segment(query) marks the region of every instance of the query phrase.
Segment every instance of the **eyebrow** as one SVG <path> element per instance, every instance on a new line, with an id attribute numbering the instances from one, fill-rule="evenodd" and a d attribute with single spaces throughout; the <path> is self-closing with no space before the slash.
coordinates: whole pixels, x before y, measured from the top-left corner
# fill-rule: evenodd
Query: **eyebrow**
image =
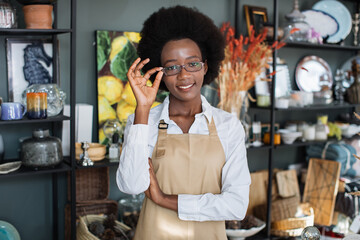
<path id="1" fill-rule="evenodd" d="M 187 60 L 191 59 L 196 58 L 201 60 L 202 59 L 198 56 L 190 56 L 185 59 Z M 166 61 L 165 61 L 163 65 L 166 65 L 167 63 L 176 61 L 176 59 L 170 59 Z"/>

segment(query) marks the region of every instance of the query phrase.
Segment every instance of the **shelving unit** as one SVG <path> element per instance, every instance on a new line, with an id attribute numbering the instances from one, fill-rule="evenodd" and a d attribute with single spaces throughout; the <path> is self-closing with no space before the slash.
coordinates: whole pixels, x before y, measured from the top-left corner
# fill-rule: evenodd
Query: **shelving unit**
<path id="1" fill-rule="evenodd" d="M 319 111 L 327 111 L 330 115 L 333 110 L 345 110 L 351 113 L 357 107 L 359 107 L 359 104 L 354 104 L 346 103 L 340 104 L 332 103 L 334 104 L 322 105 L 315 105 L 303 107 L 294 107 L 286 109 L 281 109 L 275 108 L 274 104 L 269 107 L 263 108 L 264 107 L 251 106 L 252 109 L 256 109 L 258 111 L 263 111 L 270 115 L 270 144 L 259 147 L 248 147 L 249 152 L 258 149 L 268 150 L 268 166 L 267 168 L 269 172 L 268 179 L 267 200 L 267 221 L 266 236 L 262 236 L 261 233 L 256 236 L 251 237 L 250 239 L 276 239 L 276 237 L 270 235 L 271 225 L 271 211 L 273 170 L 275 161 L 274 156 L 275 151 L 282 151 L 282 149 L 305 147 L 318 142 L 305 142 L 297 141 L 292 144 L 286 145 L 287 144 L 275 145 L 273 141 L 275 129 L 274 128 L 277 114 L 286 113 L 300 112 L 304 111 L 313 114 Z M 354 52 L 354 55 L 360 51 L 360 46 L 339 45 L 333 44 L 318 44 L 298 42 L 289 42 L 282 49 L 300 49 L 305 50 L 300 54 L 305 54 L 307 49 L 310 55 L 312 51 L 316 50 L 323 51 L 329 51 L 333 52 L 337 51 L 350 53 Z M 269 21 L 274 25 L 274 36 L 277 36 L 279 25 L 279 5 L 283 0 L 272 0 L 272 7 L 273 19 Z M 235 28 L 238 33 L 240 33 L 238 23 L 241 22 L 238 12 L 243 10 L 239 3 L 243 0 L 235 0 Z M 360 9 L 360 2 L 357 0 L 342 0 L 342 2 L 348 2 L 354 5 L 354 9 L 357 13 Z M 274 103 L 275 98 L 275 88 L 273 87 L 270 91 L 270 98 L 272 103 Z M 279 50 L 274 50 L 272 58 L 277 59 Z M 276 74 L 272 78 L 272 86 L 276 86 Z M 276 70 L 276 61 L 274 61 L 272 67 L 275 72 Z M 254 1 L 249 5 L 262 5 Z M 328 139 L 332 141 L 336 139 Z M 237 37 L 240 34 L 236 34 Z M 282 56 L 286 59 L 286 56 Z M 302 56 L 297 57 L 301 58 Z"/>
<path id="2" fill-rule="evenodd" d="M 71 239 L 76 239 L 75 198 L 75 172 L 76 168 L 75 163 L 75 105 L 76 101 L 75 80 L 76 56 L 75 52 L 76 46 L 76 0 L 69 0 L 70 4 L 70 29 L 57 29 L 58 21 L 57 3 L 54 3 L 53 17 L 54 15 L 53 29 L 0 29 L 0 36 L 5 37 L 14 37 L 14 36 L 27 38 L 40 37 L 51 39 L 54 44 L 58 42 L 58 35 L 63 34 L 68 34 L 70 41 L 70 76 L 69 80 L 70 91 L 67 93 L 70 98 L 70 102 L 71 110 L 70 117 L 61 114 L 53 117 L 49 117 L 45 119 L 29 119 L 25 117 L 21 120 L 5 121 L 0 121 L 0 130 L 5 129 L 9 126 L 26 126 L 30 128 L 33 124 L 51 126 L 52 133 L 58 133 L 59 128 L 58 127 L 63 121 L 70 120 L 70 157 L 64 157 L 64 161 L 56 167 L 52 168 L 41 169 L 35 170 L 22 166 L 17 170 L 8 174 L 0 175 L 0 179 L 50 174 L 52 181 L 52 223 L 53 227 L 52 232 L 52 239 L 59 239 L 59 215 L 58 202 L 59 198 L 58 193 L 58 182 L 59 174 L 63 174 L 70 173 L 71 179 L 71 198 L 72 230 L 73 228 Z M 59 69 L 54 64 L 53 71 L 55 79 L 58 75 Z M 19 161 L 19 159 L 5 159 L 4 162 L 10 162 Z M 4 78 L 2 81 L 2 86 L 6 86 L 6 82 Z M 57 52 L 58 51 L 53 51 L 55 59 Z M 56 79 L 57 84 L 60 79 Z M 61 211 L 65 209 L 64 205 Z M 4 140 L 6 140 L 6 136 L 4 136 Z"/>

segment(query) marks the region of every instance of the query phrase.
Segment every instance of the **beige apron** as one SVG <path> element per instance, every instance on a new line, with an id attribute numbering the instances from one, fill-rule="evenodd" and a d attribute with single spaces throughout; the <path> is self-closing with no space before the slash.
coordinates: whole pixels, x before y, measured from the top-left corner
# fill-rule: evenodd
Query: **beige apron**
<path id="1" fill-rule="evenodd" d="M 225 163 L 225 156 L 223 148 L 219 139 L 213 119 L 208 125 L 209 135 L 193 134 L 167 134 L 167 124 L 162 120 L 159 126 L 158 140 L 153 152 L 152 159 L 155 173 L 160 187 L 165 194 L 193 194 L 195 195 L 209 193 L 217 194 L 221 193 L 221 174 L 223 166 Z M 176 212 L 159 206 L 145 197 L 142 207 L 134 239 L 137 240 L 226 240 L 225 221 L 186 221 L 180 220 Z"/>

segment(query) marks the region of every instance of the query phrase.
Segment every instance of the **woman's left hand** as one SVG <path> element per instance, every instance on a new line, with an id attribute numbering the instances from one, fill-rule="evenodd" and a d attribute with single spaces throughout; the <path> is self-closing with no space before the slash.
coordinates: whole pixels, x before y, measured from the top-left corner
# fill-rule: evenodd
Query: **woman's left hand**
<path id="1" fill-rule="evenodd" d="M 150 175 L 150 184 L 149 188 L 145 191 L 145 195 L 150 199 L 157 204 L 160 204 L 163 199 L 164 199 L 164 195 L 165 195 L 160 188 L 156 177 L 152 163 L 152 159 L 150 158 L 148 158 L 150 167 L 149 171 Z"/>

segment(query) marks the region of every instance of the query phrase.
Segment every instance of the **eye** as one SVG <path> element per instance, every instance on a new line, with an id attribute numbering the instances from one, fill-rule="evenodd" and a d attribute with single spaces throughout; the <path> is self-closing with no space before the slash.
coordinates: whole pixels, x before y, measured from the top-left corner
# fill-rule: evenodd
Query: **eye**
<path id="1" fill-rule="evenodd" d="M 172 65 L 174 66 L 165 67 L 164 69 L 167 71 L 173 71 L 178 69 L 178 65 Z"/>
<path id="2" fill-rule="evenodd" d="M 192 67 L 196 67 L 200 65 L 200 62 L 192 62 L 188 64 L 190 65 L 188 66 Z"/>

